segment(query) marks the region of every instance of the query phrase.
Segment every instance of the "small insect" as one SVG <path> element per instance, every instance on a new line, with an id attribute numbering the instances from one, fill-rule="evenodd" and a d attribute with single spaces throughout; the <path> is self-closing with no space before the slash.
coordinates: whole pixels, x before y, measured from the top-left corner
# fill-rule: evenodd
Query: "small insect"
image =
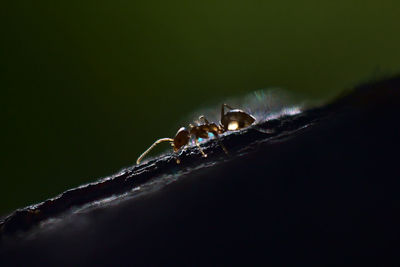
<path id="1" fill-rule="evenodd" d="M 189 144 L 190 139 L 193 138 L 203 157 L 208 157 L 200 146 L 199 140 L 204 139 L 209 139 L 209 132 L 217 139 L 224 152 L 228 155 L 228 152 L 219 139 L 219 135 L 225 132 L 239 130 L 247 127 L 253 124 L 256 119 L 251 115 L 239 109 L 235 109 L 226 104 L 222 104 L 221 109 L 221 116 L 220 123 L 218 124 L 212 122 L 210 123 L 203 115 L 199 117 L 200 124 L 195 125 L 189 124 L 189 128 L 182 127 L 179 129 L 174 138 L 162 138 L 157 140 L 145 151 L 138 158 L 136 163 L 139 164 L 148 153 L 157 145 L 163 142 L 170 142 L 174 152 L 175 153 Z M 225 114 L 225 108 L 229 109 Z M 176 163 L 180 163 L 179 158 Z"/>

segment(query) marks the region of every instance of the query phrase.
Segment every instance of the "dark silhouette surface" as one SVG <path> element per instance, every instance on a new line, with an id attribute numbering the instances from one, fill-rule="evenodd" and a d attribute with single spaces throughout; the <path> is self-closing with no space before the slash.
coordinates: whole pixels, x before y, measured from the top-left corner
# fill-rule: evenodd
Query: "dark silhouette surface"
<path id="1" fill-rule="evenodd" d="M 205 143 L 208 159 L 203 159 L 196 148 L 190 148 L 180 155 L 182 163 L 178 166 L 172 156 L 166 156 L 123 171 L 113 177 L 65 193 L 57 198 L 12 214 L 2 222 L 0 260 L 6 264 L 53 265 L 103 265 L 118 264 L 141 265 L 164 265 L 275 264 L 301 264 L 320 263 L 337 264 L 361 262 L 398 264 L 400 221 L 398 217 L 400 203 L 399 132 L 400 77 L 355 88 L 352 93 L 328 105 L 291 116 L 286 116 L 225 136 L 221 139 L 232 155 L 226 158 L 215 140 Z"/>

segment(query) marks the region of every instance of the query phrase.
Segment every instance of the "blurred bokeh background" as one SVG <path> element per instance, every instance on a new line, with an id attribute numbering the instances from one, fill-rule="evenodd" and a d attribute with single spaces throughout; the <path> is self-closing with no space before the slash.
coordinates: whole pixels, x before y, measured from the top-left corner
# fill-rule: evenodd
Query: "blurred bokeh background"
<path id="1" fill-rule="evenodd" d="M 133 165 L 138 155 L 158 137 L 174 136 L 181 117 L 214 101 L 268 87 L 280 87 L 303 94 L 311 99 L 331 97 L 352 86 L 398 73 L 400 69 L 400 1 L 375 0 L 303 1 L 204 1 L 198 2 L 177 0 L 165 1 L 102 1 L 10 1 L 2 4 L 0 33 L 1 129 L 2 150 L 0 189 L 0 216 L 14 209 L 53 197 L 67 189 L 112 174 L 125 167 Z"/>

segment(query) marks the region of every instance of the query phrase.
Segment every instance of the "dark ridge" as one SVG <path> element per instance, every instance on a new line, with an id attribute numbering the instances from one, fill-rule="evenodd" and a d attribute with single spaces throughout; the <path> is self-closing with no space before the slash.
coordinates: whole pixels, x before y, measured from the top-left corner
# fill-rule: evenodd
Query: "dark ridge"
<path id="1" fill-rule="evenodd" d="M 10 265 L 77 265 L 196 265 L 247 265 L 252 263 L 276 265 L 340 264 L 358 262 L 399 265 L 400 221 L 398 217 L 400 202 L 400 170 L 398 166 L 399 137 L 400 76 L 359 86 L 347 94 L 326 105 L 258 124 L 247 129 L 222 136 L 221 141 L 229 149 L 230 157 L 226 156 L 215 140 L 204 143 L 204 150 L 209 155 L 205 160 L 194 146 L 180 153 L 181 164 L 177 165 L 170 154 L 124 170 L 115 175 L 81 187 L 67 191 L 53 199 L 14 212 L 1 222 L 0 261 Z M 137 198 L 123 199 L 77 213 L 76 209 L 102 199 L 128 192 L 134 188 L 162 179 L 166 175 L 177 176 L 175 182 Z M 40 224 L 53 218 L 60 219 L 50 224 Z"/>
<path id="2" fill-rule="evenodd" d="M 141 185 L 153 178 L 168 173 L 175 172 L 177 167 L 181 170 L 190 169 L 198 165 L 200 160 L 204 161 L 196 147 L 193 146 L 181 152 L 179 156 L 181 162 L 178 166 L 174 157 L 170 155 L 163 156 L 124 170 L 117 174 L 109 177 L 104 178 L 97 182 L 92 183 L 69 190 L 54 198 L 45 201 L 41 203 L 17 210 L 0 222 L 0 234 L 10 234 L 20 231 L 24 231 L 28 230 L 39 222 L 58 215 L 75 206 L 81 206 L 91 202 L 109 197 L 117 194 L 121 194 L 133 188 Z M 221 137 L 221 141 L 229 148 L 231 159 L 238 151 L 247 150 L 258 141 L 285 136 L 315 121 L 325 113 L 324 109 L 314 109 L 292 116 L 284 116 L 278 119 L 268 121 L 238 132 L 233 132 Z M 204 146 L 203 150 L 208 154 L 206 163 L 218 160 L 222 161 L 230 159 L 218 146 L 217 140 L 209 140 Z"/>

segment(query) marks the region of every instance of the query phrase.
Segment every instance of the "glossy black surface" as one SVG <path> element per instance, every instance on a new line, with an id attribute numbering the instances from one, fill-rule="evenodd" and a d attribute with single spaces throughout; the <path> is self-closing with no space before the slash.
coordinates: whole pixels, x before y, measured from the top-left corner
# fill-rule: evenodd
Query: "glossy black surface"
<path id="1" fill-rule="evenodd" d="M 305 264 L 316 263 L 338 264 L 360 262 L 398 264 L 398 248 L 400 230 L 398 217 L 400 178 L 398 159 L 399 132 L 400 77 L 364 86 L 332 104 L 289 117 L 281 118 L 247 130 L 225 136 L 222 140 L 232 153 L 232 157 L 226 159 L 215 141 L 208 142 L 206 151 L 211 156 L 204 161 L 195 148 L 187 150 L 180 165 L 176 165 L 173 158 L 168 156 L 128 170 L 108 181 L 68 192 L 52 203 L 43 204 L 41 223 L 33 226 L 23 220 L 10 218 L 3 230 L 0 260 L 8 264 L 57 265 L 61 264 L 98 265 L 122 264 L 135 265 L 167 265 L 270 264 Z M 122 196 L 112 196 L 133 188 L 137 189 Z M 107 197 L 107 201 L 95 202 Z"/>

